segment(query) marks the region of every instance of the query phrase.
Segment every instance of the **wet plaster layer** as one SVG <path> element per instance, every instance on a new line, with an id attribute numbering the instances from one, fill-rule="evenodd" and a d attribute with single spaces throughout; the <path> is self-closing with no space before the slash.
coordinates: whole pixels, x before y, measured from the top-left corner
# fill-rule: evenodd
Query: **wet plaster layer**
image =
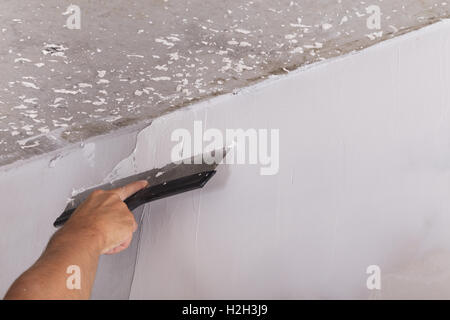
<path id="1" fill-rule="evenodd" d="M 275 0 L 244 1 L 240 0 L 218 1 L 145 0 L 121 1 L 116 0 L 78 1 L 47 0 L 43 1 L 2 0 L 0 4 L 0 166 L 63 148 L 68 144 L 83 141 L 90 137 L 107 133 L 142 121 L 149 120 L 202 99 L 234 91 L 275 74 L 285 73 L 298 67 L 364 48 L 381 41 L 437 21 L 449 15 L 450 9 L 448 2 L 429 0 L 387 1 Z M 68 29 L 65 25 L 71 13 L 66 10 L 72 3 L 80 8 L 80 29 Z M 380 28 L 368 29 L 367 19 L 372 15 L 365 8 L 379 5 L 381 15 Z"/>
<path id="2" fill-rule="evenodd" d="M 136 151 L 115 169 L 124 173 L 143 170 L 152 165 L 169 161 L 172 143 L 167 132 L 183 127 L 193 134 L 195 120 L 202 120 L 204 129 L 249 128 L 280 129 L 279 172 L 271 176 L 261 176 L 259 165 L 219 165 L 217 173 L 204 189 L 147 204 L 144 211 L 141 235 L 130 299 L 281 299 L 450 298 L 450 196 L 450 92 L 450 21 L 445 21 L 373 47 L 353 55 L 259 84 L 238 95 L 228 95 L 175 112 L 155 121 L 138 135 Z M 381 268 L 381 292 L 367 289 L 367 268 L 373 264 Z"/>

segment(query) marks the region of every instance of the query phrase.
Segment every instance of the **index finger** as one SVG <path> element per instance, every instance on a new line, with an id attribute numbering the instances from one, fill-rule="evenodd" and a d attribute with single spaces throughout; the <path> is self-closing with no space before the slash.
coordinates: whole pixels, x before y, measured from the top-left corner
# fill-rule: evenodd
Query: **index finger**
<path id="1" fill-rule="evenodd" d="M 144 188 L 149 184 L 146 180 L 140 180 L 142 181 L 137 181 L 124 186 L 120 188 L 110 190 L 110 192 L 112 192 L 118 194 L 122 201 L 124 201 L 129 197 Z"/>

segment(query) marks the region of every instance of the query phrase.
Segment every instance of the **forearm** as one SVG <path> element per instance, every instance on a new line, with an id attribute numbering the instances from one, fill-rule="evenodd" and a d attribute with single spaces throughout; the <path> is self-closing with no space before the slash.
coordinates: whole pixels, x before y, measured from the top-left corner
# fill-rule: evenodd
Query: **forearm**
<path id="1" fill-rule="evenodd" d="M 69 229 L 62 228 L 53 236 L 44 252 L 35 264 L 18 278 L 13 284 L 6 295 L 4 299 L 89 299 L 97 268 L 101 245 L 97 243 L 99 238 L 88 232 L 73 232 Z M 80 273 L 80 289 L 67 287 L 67 281 L 70 276 L 67 272 L 69 266 L 75 266 L 79 267 Z"/>
<path id="2" fill-rule="evenodd" d="M 120 188 L 108 191 L 98 190 L 92 193 L 84 203 L 80 205 L 67 222 L 52 238 L 44 252 L 35 264 L 17 279 L 6 294 L 5 299 L 89 299 L 98 264 L 99 256 L 103 254 L 114 254 L 126 249 L 130 244 L 133 233 L 137 228 L 137 223 L 123 200 L 149 185 L 145 180 L 135 182 Z"/>

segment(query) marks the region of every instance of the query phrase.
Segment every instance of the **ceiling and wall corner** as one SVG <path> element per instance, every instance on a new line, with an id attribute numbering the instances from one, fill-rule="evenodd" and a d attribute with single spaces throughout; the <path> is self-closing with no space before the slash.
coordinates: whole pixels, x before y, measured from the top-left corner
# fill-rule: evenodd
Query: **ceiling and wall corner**
<path id="1" fill-rule="evenodd" d="M 222 94 L 230 93 L 276 74 L 285 74 L 299 67 L 362 49 L 377 43 L 422 27 L 448 17 L 450 13 L 450 3 L 434 0 L 383 1 L 375 0 L 368 3 L 357 0 L 286 0 L 230 1 L 178 0 L 100 0 L 96 1 L 40 0 L 21 1 L 5 0 L 0 4 L 0 113 L 0 165 L 15 163 L 81 142 L 91 137 L 109 133 L 134 124 L 150 121 L 159 116 L 190 104 Z M 80 29 L 67 29 L 68 9 L 71 4 L 80 8 Z M 373 6 L 379 9 L 380 21 L 376 30 L 368 27 Z"/>

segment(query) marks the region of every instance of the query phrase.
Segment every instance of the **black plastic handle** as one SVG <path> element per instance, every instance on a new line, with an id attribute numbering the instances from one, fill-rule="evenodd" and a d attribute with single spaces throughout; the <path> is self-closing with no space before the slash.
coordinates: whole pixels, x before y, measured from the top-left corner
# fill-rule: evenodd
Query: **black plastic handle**
<path id="1" fill-rule="evenodd" d="M 197 189 L 201 188 L 213 177 L 216 172 L 215 170 L 195 174 L 188 176 L 165 182 L 159 185 L 151 186 L 139 191 L 124 201 L 129 209 L 131 211 L 146 203 Z M 57 218 L 53 225 L 56 227 L 62 226 L 70 217 L 77 208 L 73 208 L 65 211 Z"/>

